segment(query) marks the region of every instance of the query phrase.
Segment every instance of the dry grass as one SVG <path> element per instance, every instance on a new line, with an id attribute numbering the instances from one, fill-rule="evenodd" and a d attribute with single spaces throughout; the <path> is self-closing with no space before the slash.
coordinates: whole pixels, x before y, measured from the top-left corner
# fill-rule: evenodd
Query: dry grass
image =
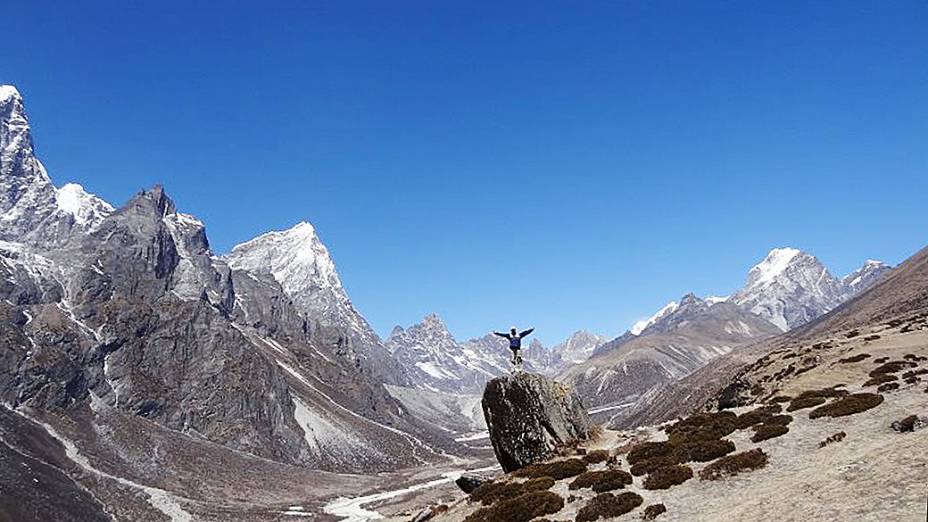
<path id="1" fill-rule="evenodd" d="M 754 427 L 755 432 L 751 438 L 752 442 L 759 442 L 781 436 L 789 432 L 788 426 L 779 424 L 762 424 Z"/>
<path id="2" fill-rule="evenodd" d="M 517 477 L 527 478 L 550 477 L 556 480 L 560 480 L 578 475 L 587 470 L 587 464 L 583 461 L 573 457 L 572 459 L 560 460 L 544 463 L 534 464 L 524 467 L 512 473 Z"/>
<path id="3" fill-rule="evenodd" d="M 716 461 L 710 464 L 700 471 L 699 475 L 702 480 L 717 480 L 727 476 L 735 475 L 742 472 L 759 469 L 767 465 L 768 459 L 766 454 L 759 448 L 730 455 Z"/>
<path id="4" fill-rule="evenodd" d="M 485 505 L 490 505 L 498 501 L 514 498 L 521 495 L 529 492 L 547 490 L 551 488 L 555 483 L 554 479 L 550 477 L 533 478 L 523 483 L 509 482 L 490 482 L 483 484 L 473 491 L 469 498 L 472 501 L 479 502 Z"/>
<path id="5" fill-rule="evenodd" d="M 596 492 L 600 493 L 622 488 L 627 485 L 631 485 L 633 481 L 632 476 L 627 472 L 620 470 L 605 470 L 603 471 L 588 471 L 576 477 L 569 485 L 570 490 L 589 488 Z"/>
<path id="6" fill-rule="evenodd" d="M 502 521 L 513 522 L 527 522 L 538 517 L 556 513 L 564 507 L 564 500 L 558 495 L 549 491 L 534 491 L 509 499 L 501 501 L 491 506 L 479 509 L 465 518 L 465 522 L 498 522 Z"/>
<path id="7" fill-rule="evenodd" d="M 846 416 L 862 412 L 873 408 L 881 404 L 884 399 L 882 395 L 869 393 L 858 393 L 844 397 L 826 405 L 818 407 L 809 413 L 809 418 L 813 419 L 821 417 L 839 417 Z"/>
<path id="8" fill-rule="evenodd" d="M 616 496 L 610 493 L 600 494 L 589 501 L 586 506 L 580 509 L 576 518 L 576 522 L 592 522 L 601 519 L 606 519 L 620 516 L 633 510 L 643 503 L 643 498 L 638 494 L 631 492 L 624 492 Z M 500 522 L 507 519 L 500 519 Z"/>
<path id="9" fill-rule="evenodd" d="M 672 465 L 659 468 L 648 474 L 643 483 L 644 488 L 650 490 L 657 490 L 668 489 L 675 485 L 681 484 L 693 477 L 693 472 L 690 467 L 683 465 Z"/>

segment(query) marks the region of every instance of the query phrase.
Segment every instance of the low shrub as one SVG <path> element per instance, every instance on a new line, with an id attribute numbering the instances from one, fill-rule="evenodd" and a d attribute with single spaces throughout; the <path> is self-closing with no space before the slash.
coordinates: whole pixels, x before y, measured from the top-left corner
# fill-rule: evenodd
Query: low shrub
<path id="1" fill-rule="evenodd" d="M 655 457 L 638 462 L 630 467 L 630 471 L 633 476 L 640 476 L 649 473 L 661 467 L 673 465 L 678 463 L 675 457 L 671 456 L 662 456 L 660 457 Z"/>
<path id="2" fill-rule="evenodd" d="M 922 375 L 928 374 L 928 369 L 919 369 L 917 370 L 911 370 L 903 373 L 902 376 L 903 379 L 908 379 Z"/>
<path id="3" fill-rule="evenodd" d="M 809 390 L 801 392 L 797 397 L 797 399 L 801 399 L 813 397 L 830 398 L 840 397 L 848 395 L 849 392 L 846 390 L 838 389 L 844 386 L 839 384 L 829 388 L 825 388 L 814 390 Z"/>
<path id="4" fill-rule="evenodd" d="M 789 412 L 821 405 L 827 401 L 825 397 L 816 397 L 798 397 L 792 400 L 790 404 L 787 408 L 788 413 Z"/>
<path id="5" fill-rule="evenodd" d="M 881 336 L 876 334 L 872 334 L 874 335 L 871 335 L 864 337 L 864 341 L 872 341 L 877 340 L 881 338 Z"/>
<path id="6" fill-rule="evenodd" d="M 693 472 L 690 467 L 683 465 L 672 465 L 659 468 L 648 474 L 643 483 L 645 489 L 652 490 L 657 490 L 668 489 L 675 485 L 681 484 L 693 477 Z"/>
<path id="7" fill-rule="evenodd" d="M 782 425 L 787 425 L 791 423 L 793 419 L 790 415 L 783 414 L 779 415 L 776 415 L 769 418 L 764 422 L 765 424 Z"/>
<path id="8" fill-rule="evenodd" d="M 915 362 L 902 360 L 903 361 L 890 361 L 882 364 L 869 373 L 869 377 L 876 377 L 879 375 L 896 373 L 905 369 L 918 366 Z"/>
<path id="9" fill-rule="evenodd" d="M 603 449 L 591 451 L 583 456 L 583 460 L 589 464 L 600 463 L 608 460 L 610 456 L 608 451 Z"/>
<path id="10" fill-rule="evenodd" d="M 736 430 L 737 415 L 729 411 L 709 413 L 698 413 L 681 420 L 667 428 L 668 440 L 673 444 L 703 440 L 719 439 L 730 434 Z"/>
<path id="11" fill-rule="evenodd" d="M 873 363 L 878 364 L 884 363 L 889 360 L 889 357 L 881 357 L 880 358 L 874 359 Z"/>
<path id="12" fill-rule="evenodd" d="M 645 520 L 654 520 L 660 515 L 666 512 L 667 510 L 664 504 L 654 504 L 646 507 L 643 514 L 642 518 Z"/>
<path id="13" fill-rule="evenodd" d="M 891 391 L 898 389 L 900 385 L 896 382 L 889 383 L 883 384 L 877 387 L 877 392 L 881 393 Z"/>
<path id="14" fill-rule="evenodd" d="M 774 403 L 779 403 L 790 402 L 793 398 L 789 396 L 777 396 L 772 398 L 767 402 Z"/>
<path id="15" fill-rule="evenodd" d="M 846 437 L 846 433 L 842 431 L 830 436 L 821 442 L 819 444 L 819 448 L 823 448 L 828 445 L 836 442 L 840 442 L 842 440 Z"/>
<path id="16" fill-rule="evenodd" d="M 850 357 L 839 359 L 839 363 L 847 364 L 848 363 L 855 363 L 860 362 L 872 356 L 867 353 L 862 353 Z"/>
<path id="17" fill-rule="evenodd" d="M 734 443 L 726 439 L 719 440 L 701 440 L 680 444 L 676 449 L 674 453 L 677 463 L 682 463 L 691 461 L 702 462 L 707 462 L 721 457 L 733 452 L 736 449 Z"/>
<path id="18" fill-rule="evenodd" d="M 898 380 L 898 377 L 896 375 L 888 374 L 880 374 L 874 377 L 873 377 L 866 381 L 863 385 L 864 387 L 875 386 L 894 381 Z"/>
<path id="19" fill-rule="evenodd" d="M 852 338 L 856 337 L 860 334 L 859 330 L 855 329 L 848 332 L 846 333 L 845 337 L 848 338 Z"/>
<path id="20" fill-rule="evenodd" d="M 602 471 L 588 471 L 577 476 L 568 486 L 570 490 L 586 488 L 590 488 L 599 493 L 622 488 L 627 485 L 632 484 L 633 480 L 630 474 L 621 470 L 606 470 Z"/>
<path id="21" fill-rule="evenodd" d="M 560 460 L 544 463 L 530 465 L 513 472 L 514 476 L 526 478 L 550 477 L 556 480 L 560 480 L 578 475 L 587 470 L 587 464 L 582 460 L 575 458 Z"/>
<path id="22" fill-rule="evenodd" d="M 701 470 L 699 475 L 702 480 L 717 480 L 726 476 L 735 475 L 742 472 L 759 469 L 767 465 L 768 459 L 766 454 L 759 447 L 749 451 L 737 453 L 724 457 L 710 464 Z"/>
<path id="23" fill-rule="evenodd" d="M 481 502 L 484 505 L 490 505 L 498 501 L 513 498 L 529 492 L 548 490 L 555 484 L 555 480 L 550 477 L 540 477 L 531 479 L 521 483 L 496 481 L 483 484 L 473 491 L 469 497 L 471 501 Z"/>
<path id="24" fill-rule="evenodd" d="M 920 425 L 920 418 L 916 415 L 911 415 L 899 420 L 895 421 L 891 424 L 891 428 L 896 431 L 901 433 L 908 432 L 912 432 L 916 430 L 916 425 Z"/>
<path id="25" fill-rule="evenodd" d="M 605 493 L 598 495 L 589 501 L 586 506 L 580 509 L 576 517 L 576 522 L 592 522 L 601 519 L 606 519 L 620 516 L 633 510 L 643 503 L 643 498 L 638 494 L 631 492 L 624 492 L 617 495 L 609 493 Z"/>
<path id="26" fill-rule="evenodd" d="M 770 404 L 744 413 L 738 416 L 736 422 L 736 427 L 739 429 L 744 429 L 763 422 L 768 418 L 782 411 L 782 407 L 778 404 Z"/>
<path id="27" fill-rule="evenodd" d="M 779 424 L 762 424 L 754 427 L 755 432 L 751 438 L 752 442 L 759 442 L 777 437 L 786 434 L 789 430 L 788 426 Z"/>
<path id="28" fill-rule="evenodd" d="M 665 440 L 660 442 L 641 442 L 632 447 L 628 453 L 626 458 L 629 464 L 633 465 L 640 462 L 658 457 L 669 457 L 673 454 L 674 446 Z"/>
<path id="29" fill-rule="evenodd" d="M 809 414 L 809 418 L 813 419 L 826 416 L 831 417 L 839 417 L 851 415 L 865 411 L 880 405 L 884 399 L 882 395 L 869 393 L 856 393 L 839 399 L 829 404 L 821 406 L 813 410 Z"/>
<path id="30" fill-rule="evenodd" d="M 549 491 L 535 491 L 523 494 L 514 498 L 501 501 L 489 507 L 480 508 L 465 518 L 465 522 L 497 522 L 501 521 L 514 522 L 527 522 L 538 517 L 556 513 L 564 508 L 564 500 L 558 495 Z"/>

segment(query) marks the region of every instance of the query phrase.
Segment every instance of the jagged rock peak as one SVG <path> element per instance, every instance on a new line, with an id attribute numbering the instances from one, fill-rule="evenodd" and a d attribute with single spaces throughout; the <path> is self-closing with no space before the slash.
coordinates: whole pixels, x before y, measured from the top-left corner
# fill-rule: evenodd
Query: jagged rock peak
<path id="1" fill-rule="evenodd" d="M 167 215 L 176 213 L 176 207 L 173 201 L 169 198 L 162 185 L 158 184 L 147 190 L 143 190 L 136 194 L 126 207 L 138 208 L 144 206 L 152 209 L 155 213 L 161 217 L 166 217 Z"/>

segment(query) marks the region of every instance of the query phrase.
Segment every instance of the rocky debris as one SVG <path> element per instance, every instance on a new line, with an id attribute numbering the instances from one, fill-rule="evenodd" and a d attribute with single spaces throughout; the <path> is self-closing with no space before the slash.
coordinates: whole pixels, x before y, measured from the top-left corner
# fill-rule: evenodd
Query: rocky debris
<path id="1" fill-rule="evenodd" d="M 514 375 L 498 377 L 488 383 L 483 394 L 482 405 L 494 451 L 504 471 L 509 472 L 550 457 L 555 453 L 557 447 L 576 440 L 584 440 L 590 438 L 591 426 L 584 407 L 579 398 L 570 388 L 540 375 L 520 372 Z"/>
<path id="2" fill-rule="evenodd" d="M 487 481 L 475 475 L 469 474 L 464 474 L 455 480 L 455 484 L 466 494 L 470 494 Z"/>

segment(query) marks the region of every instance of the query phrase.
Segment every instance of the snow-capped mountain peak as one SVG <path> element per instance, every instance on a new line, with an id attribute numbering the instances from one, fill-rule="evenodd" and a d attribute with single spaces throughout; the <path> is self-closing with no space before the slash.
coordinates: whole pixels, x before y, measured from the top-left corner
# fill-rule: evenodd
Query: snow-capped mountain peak
<path id="1" fill-rule="evenodd" d="M 766 285 L 774 282 L 790 265 L 793 260 L 803 252 L 794 248 L 786 247 L 772 249 L 763 261 L 752 268 L 749 273 L 748 282 L 748 287 Z"/>
<path id="2" fill-rule="evenodd" d="M 102 199 L 85 191 L 81 185 L 74 183 L 69 183 L 56 190 L 57 208 L 61 211 L 73 216 L 76 223 L 85 227 L 92 228 L 115 210 L 113 206 Z"/>
<path id="3" fill-rule="evenodd" d="M 604 337 L 593 334 L 585 330 L 581 330 L 573 333 L 568 339 L 550 349 L 560 360 L 560 364 L 578 364 L 590 358 L 596 348 L 608 340 Z"/>
<path id="4" fill-rule="evenodd" d="M 649 318 L 641 320 L 635 323 L 630 330 L 632 334 L 637 336 L 647 328 L 655 323 L 667 315 L 674 312 L 680 304 L 675 301 L 671 301 Z"/>
<path id="5" fill-rule="evenodd" d="M 889 271 L 893 268 L 882 261 L 867 259 L 863 266 L 845 276 L 840 280 L 845 287 L 847 292 L 853 295 L 869 287 L 873 284 Z"/>
<path id="6" fill-rule="evenodd" d="M 12 85 L 0 85 L 0 102 L 7 100 L 7 99 L 15 97 L 21 99 L 21 95 L 16 87 Z"/>
<path id="7" fill-rule="evenodd" d="M 59 191 L 54 187 L 46 170 L 35 154 L 31 132 L 22 97 L 14 86 L 0 84 L 0 239 L 41 243 L 53 243 L 59 239 L 63 230 L 66 235 L 71 227 L 59 227 L 61 217 L 74 216 L 74 223 L 82 230 L 84 224 L 91 221 L 96 222 L 113 210 L 110 206 L 98 198 L 93 198 L 83 190 L 75 191 L 73 187 L 63 188 L 63 201 L 59 201 Z"/>
<path id="8" fill-rule="evenodd" d="M 341 293 L 342 285 L 329 252 L 316 233 L 315 229 L 309 222 L 301 222 L 287 230 L 269 232 L 234 247 L 228 257 L 231 267 L 252 270 L 259 270 L 263 267 L 267 268 L 288 292 L 297 292 L 310 288 L 326 287 Z"/>

